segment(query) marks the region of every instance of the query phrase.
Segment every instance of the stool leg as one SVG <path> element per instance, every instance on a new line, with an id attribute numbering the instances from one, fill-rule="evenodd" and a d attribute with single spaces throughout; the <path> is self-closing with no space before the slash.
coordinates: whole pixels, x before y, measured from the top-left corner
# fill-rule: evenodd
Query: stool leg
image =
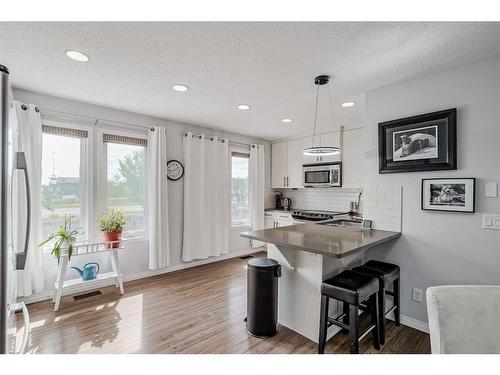
<path id="1" fill-rule="evenodd" d="M 394 281 L 393 286 L 393 301 L 395 306 L 397 306 L 395 310 L 394 311 L 395 324 L 396 326 L 400 326 L 400 278 L 398 278 Z"/>
<path id="2" fill-rule="evenodd" d="M 319 335 L 318 346 L 318 354 L 323 354 L 324 352 L 326 342 L 327 334 L 328 313 L 329 303 L 329 298 L 324 295 L 321 296 L 320 319 Z"/>
<path id="3" fill-rule="evenodd" d="M 384 345 L 385 343 L 385 324 L 386 320 L 385 318 L 386 304 L 385 289 L 383 286 L 379 289 L 378 296 L 378 308 L 379 326 L 380 344 Z"/>
<path id="4" fill-rule="evenodd" d="M 379 294 L 375 292 L 370 298 L 370 306 L 371 320 L 371 324 L 375 326 L 372 332 L 374 348 L 377 350 L 380 350 L 380 325 L 379 312 L 380 314 L 379 305 Z"/>
<path id="5" fill-rule="evenodd" d="M 352 354 L 359 354 L 359 307 L 356 305 L 349 305 L 349 324 L 350 352 Z"/>
<path id="6" fill-rule="evenodd" d="M 342 302 L 343 310 L 342 314 L 344 315 L 343 322 L 344 324 L 349 325 L 349 304 L 345 302 Z M 349 331 L 346 329 L 341 329 L 341 331 L 343 334 L 347 334 Z"/>

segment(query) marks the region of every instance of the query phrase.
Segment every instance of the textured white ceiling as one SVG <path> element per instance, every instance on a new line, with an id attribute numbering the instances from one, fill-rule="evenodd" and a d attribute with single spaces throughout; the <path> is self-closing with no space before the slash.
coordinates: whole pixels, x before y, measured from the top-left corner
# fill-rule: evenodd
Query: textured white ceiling
<path id="1" fill-rule="evenodd" d="M 314 75 L 325 73 L 333 75 L 332 88 L 335 122 L 333 126 L 325 95 L 320 103 L 319 131 L 324 131 L 340 126 L 360 126 L 364 91 L 422 74 L 500 53 L 500 23 L 371 23 L 348 22 L 316 23 L 105 23 L 0 23 L 0 63 L 9 67 L 13 84 L 17 87 L 92 103 L 270 139 L 311 133 L 314 113 Z M 90 63 L 77 63 L 68 59 L 64 53 L 69 48 L 87 53 L 91 58 Z M 175 83 L 186 83 L 191 89 L 186 93 L 175 93 L 170 86 Z M 340 103 L 353 99 L 358 105 L 347 109 L 340 107 Z M 248 111 L 236 110 L 238 103 L 249 103 L 253 108 Z M 294 118 L 291 124 L 280 123 L 282 117 Z"/>

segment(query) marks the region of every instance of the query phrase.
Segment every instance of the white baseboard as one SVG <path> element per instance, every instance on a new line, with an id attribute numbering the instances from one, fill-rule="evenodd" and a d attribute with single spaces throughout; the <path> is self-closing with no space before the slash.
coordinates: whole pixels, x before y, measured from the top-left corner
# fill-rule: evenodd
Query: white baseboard
<path id="1" fill-rule="evenodd" d="M 132 281 L 177 271 L 190 268 L 243 256 L 266 250 L 265 246 L 260 248 L 253 248 L 235 253 L 230 253 L 216 257 L 212 257 L 205 259 L 173 265 L 163 269 L 155 270 L 148 270 L 141 272 L 130 274 L 125 274 L 123 277 L 124 282 Z M 28 304 L 52 299 L 53 291 L 45 291 L 45 292 L 34 294 L 28 297 L 21 297 L 19 300 Z M 114 285 L 114 280 L 106 280 L 99 284 L 96 285 L 95 289 Z M 65 295 L 72 295 L 85 290 L 84 285 L 81 289 L 73 289 L 62 294 Z"/>
<path id="2" fill-rule="evenodd" d="M 402 314 L 400 316 L 400 322 L 401 324 L 418 330 L 428 334 L 429 332 L 429 328 L 428 323 L 423 322 L 410 317 Z M 394 321 L 393 314 L 391 314 L 386 318 L 393 321 Z"/>
<path id="3" fill-rule="evenodd" d="M 423 332 L 429 334 L 429 327 L 428 323 L 423 322 L 410 317 L 405 315 L 400 315 L 400 320 L 401 324 L 405 325 Z"/>

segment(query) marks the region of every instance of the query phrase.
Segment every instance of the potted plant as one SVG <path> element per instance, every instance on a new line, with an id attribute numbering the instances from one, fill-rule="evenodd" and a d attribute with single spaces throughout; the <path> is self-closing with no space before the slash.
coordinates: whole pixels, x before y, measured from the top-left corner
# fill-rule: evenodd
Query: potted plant
<path id="1" fill-rule="evenodd" d="M 115 241 L 111 244 L 108 244 L 108 248 L 119 248 L 122 231 L 126 224 L 126 221 L 122 211 L 118 210 L 116 211 L 112 210 L 111 212 L 105 212 L 101 217 L 99 223 L 99 227 L 103 234 L 104 240 L 110 242 Z"/>
<path id="2" fill-rule="evenodd" d="M 65 216 L 64 224 L 59 227 L 57 231 L 52 234 L 45 240 L 38 245 L 40 247 L 44 245 L 53 240 L 56 240 L 53 244 L 51 254 L 58 258 L 58 264 L 60 261 L 60 257 L 63 255 L 67 255 L 69 260 L 71 258 L 73 251 L 74 244 L 76 239 L 75 237 L 79 232 L 75 230 L 71 230 L 71 215 Z"/>

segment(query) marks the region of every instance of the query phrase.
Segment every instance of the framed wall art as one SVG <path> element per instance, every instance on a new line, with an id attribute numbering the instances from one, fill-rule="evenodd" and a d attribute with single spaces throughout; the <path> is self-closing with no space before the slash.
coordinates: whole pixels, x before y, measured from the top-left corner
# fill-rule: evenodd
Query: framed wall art
<path id="1" fill-rule="evenodd" d="M 379 123 L 378 131 L 379 141 L 379 173 L 389 173 L 446 170 L 457 170 L 457 159 L 456 108 L 440 111 Z"/>
<path id="2" fill-rule="evenodd" d="M 421 208 L 424 210 L 445 211 L 475 213 L 475 178 L 435 178 L 433 179 L 422 179 Z"/>

